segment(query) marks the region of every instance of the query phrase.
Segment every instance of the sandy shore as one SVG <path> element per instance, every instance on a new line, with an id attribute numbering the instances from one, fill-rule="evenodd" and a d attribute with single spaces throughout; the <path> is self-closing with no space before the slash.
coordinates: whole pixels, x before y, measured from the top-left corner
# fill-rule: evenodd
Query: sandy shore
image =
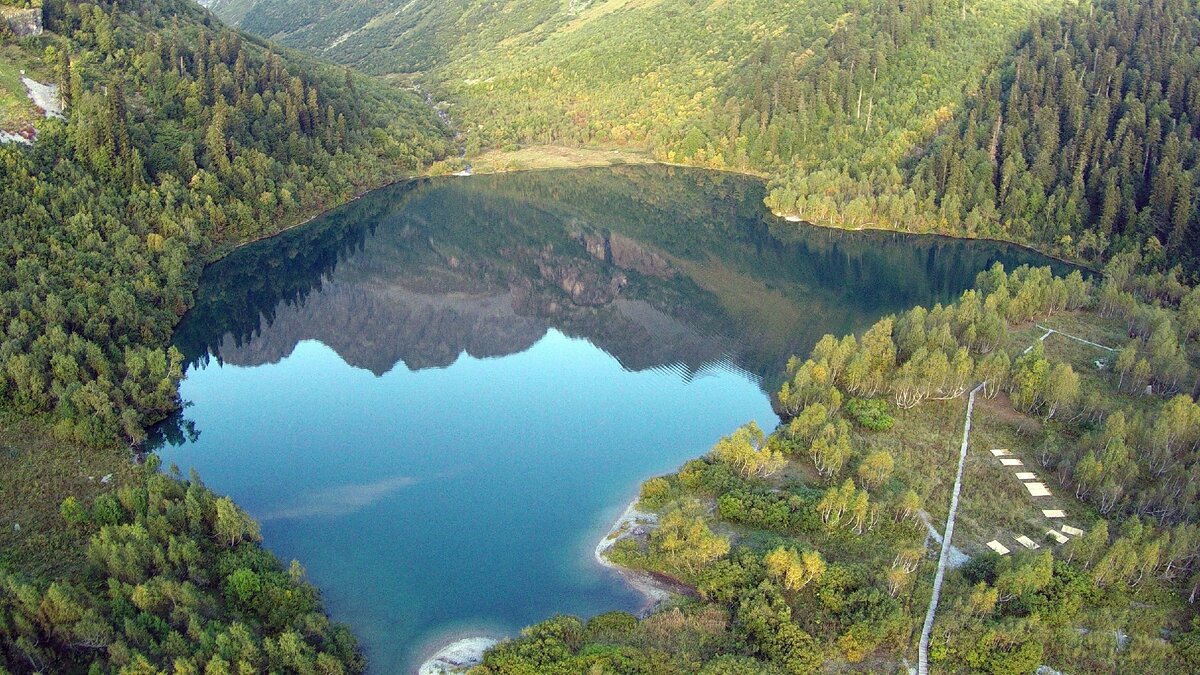
<path id="1" fill-rule="evenodd" d="M 610 528 L 608 532 L 595 547 L 594 556 L 599 565 L 618 571 L 628 584 L 646 598 L 646 603 L 641 612 L 643 616 L 650 613 L 659 605 L 673 596 L 673 592 L 670 586 L 648 574 L 622 567 L 609 560 L 606 555 L 619 541 L 632 536 L 641 536 L 657 524 L 658 518 L 657 514 L 637 510 L 637 499 L 634 499 Z"/>
<path id="2" fill-rule="evenodd" d="M 618 571 L 626 582 L 645 597 L 646 602 L 641 612 L 643 616 L 654 610 L 661 603 L 671 598 L 674 594 L 670 586 L 650 575 L 624 568 L 608 560 L 606 553 L 620 540 L 633 536 L 642 536 L 658 522 L 657 514 L 637 510 L 637 499 L 630 503 L 597 544 L 594 550 L 595 559 L 601 566 Z M 482 662 L 484 652 L 500 641 L 494 638 L 478 636 L 455 640 L 438 651 L 421 665 L 417 675 L 447 675 L 464 672 Z"/>
<path id="3" fill-rule="evenodd" d="M 497 644 L 498 640 L 486 637 L 471 637 L 457 640 L 445 646 L 422 664 L 418 671 L 418 675 L 448 675 L 454 673 L 462 673 L 472 667 L 481 663 L 486 650 Z"/>

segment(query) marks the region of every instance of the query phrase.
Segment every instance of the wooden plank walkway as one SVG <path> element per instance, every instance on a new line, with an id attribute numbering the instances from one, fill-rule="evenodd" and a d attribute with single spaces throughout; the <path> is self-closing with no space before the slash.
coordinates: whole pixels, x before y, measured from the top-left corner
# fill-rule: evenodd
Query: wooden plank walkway
<path id="1" fill-rule="evenodd" d="M 976 386 L 969 394 L 958 466 L 949 510 L 930 601 L 920 639 L 918 657 L 918 675 L 928 675 L 928 650 L 935 616 L 949 556 L 965 463 L 969 442 L 973 409 L 976 394 L 987 382 L 983 382 Z"/>
<path id="2" fill-rule="evenodd" d="M 1055 333 L 1076 341 L 1095 347 L 1111 352 L 1117 351 L 1115 348 L 1096 343 L 1062 331 L 1044 326 L 1040 324 L 1034 324 L 1039 328 L 1048 331 L 1046 335 L 1041 338 L 1043 341 L 1051 334 Z M 1026 353 L 1032 349 L 1032 345 L 1026 352 Z"/>

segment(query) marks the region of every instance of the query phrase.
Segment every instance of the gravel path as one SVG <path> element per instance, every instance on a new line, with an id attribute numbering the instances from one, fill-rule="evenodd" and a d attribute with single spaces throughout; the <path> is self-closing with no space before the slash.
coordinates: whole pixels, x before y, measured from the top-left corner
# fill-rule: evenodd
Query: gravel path
<path id="1" fill-rule="evenodd" d="M 970 556 L 957 547 L 952 545 L 950 548 L 950 553 L 947 566 L 951 569 L 955 569 L 964 565 L 970 561 Z M 943 537 L 937 530 L 931 521 L 928 513 L 922 510 L 917 513 L 926 526 L 930 538 L 936 541 L 940 547 L 943 541 Z"/>

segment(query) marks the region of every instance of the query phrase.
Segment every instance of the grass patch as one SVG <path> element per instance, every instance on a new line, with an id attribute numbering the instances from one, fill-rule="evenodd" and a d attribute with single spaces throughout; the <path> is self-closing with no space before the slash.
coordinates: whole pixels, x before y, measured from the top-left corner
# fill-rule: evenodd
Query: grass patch
<path id="1" fill-rule="evenodd" d="M 853 434 L 853 445 L 863 457 L 875 450 L 883 450 L 892 454 L 896 464 L 895 477 L 922 496 L 925 509 L 935 523 L 945 522 L 957 467 L 965 403 L 963 399 L 946 401 L 927 401 L 912 409 L 893 409 L 895 422 L 891 430 L 885 433 L 856 430 Z"/>
<path id="2" fill-rule="evenodd" d="M 1059 313 L 1039 323 L 1044 326 L 1110 347 L 1119 349 L 1129 342 L 1128 321 L 1113 317 L 1103 317 L 1092 311 Z M 1100 352 L 1105 351 L 1090 346 Z"/>
<path id="3" fill-rule="evenodd" d="M 509 151 L 501 150 L 490 151 L 471 159 L 473 172 L 481 174 L 531 170 L 559 169 L 654 163 L 653 159 L 643 153 L 626 149 L 574 148 L 551 145 L 537 145 Z"/>
<path id="4" fill-rule="evenodd" d="M 32 126 L 42 114 L 29 98 L 25 87 L 21 80 L 21 69 L 30 70 L 27 64 L 28 54 L 18 46 L 10 44 L 0 44 L 0 130 L 15 132 Z"/>
<path id="5" fill-rule="evenodd" d="M 80 573 L 85 560 L 87 531 L 68 526 L 58 512 L 63 499 L 72 495 L 88 506 L 99 494 L 112 491 L 135 478 L 136 470 L 126 449 L 94 449 L 55 441 L 35 420 L 23 419 L 9 411 L 0 414 L 0 565 L 28 577 L 69 577 Z M 107 484 L 101 480 L 111 474 Z"/>
<path id="6" fill-rule="evenodd" d="M 977 398 L 973 424 L 971 444 L 964 470 L 964 478 L 956 527 L 956 544 L 970 555 L 986 552 L 985 542 L 995 539 L 1014 551 L 1019 546 L 1013 537 L 1023 535 L 1045 546 L 1053 544 L 1046 542 L 1047 531 L 1064 523 L 1087 529 L 1095 517 L 1092 508 L 1074 498 L 1073 491 L 1062 484 L 1058 476 L 1042 466 L 1039 455 L 1043 434 L 1043 423 L 1014 410 L 1006 396 L 1002 395 L 992 400 Z M 1016 472 L 1036 472 L 1038 481 L 1045 483 L 1052 495 L 1047 497 L 1031 497 Z M 989 452 L 995 448 L 1004 448 L 1013 453 L 1008 457 L 1023 460 L 1024 466 L 1005 466 Z M 1067 518 L 1051 520 L 1043 516 L 1042 509 L 1060 509 L 1066 511 Z"/>

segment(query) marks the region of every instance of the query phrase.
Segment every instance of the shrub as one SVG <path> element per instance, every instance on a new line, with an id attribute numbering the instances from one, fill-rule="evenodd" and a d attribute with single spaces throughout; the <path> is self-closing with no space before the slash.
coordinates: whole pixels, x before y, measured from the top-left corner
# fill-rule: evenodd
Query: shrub
<path id="1" fill-rule="evenodd" d="M 115 525 L 121 522 L 124 516 L 124 512 L 118 500 L 112 494 L 105 494 L 97 498 L 94 503 L 92 511 L 92 519 L 98 525 Z"/>
<path id="2" fill-rule="evenodd" d="M 614 611 L 598 615 L 588 620 L 585 627 L 587 636 L 591 640 L 616 636 L 630 635 L 637 631 L 638 625 L 637 617 L 625 612 Z"/>
<path id="3" fill-rule="evenodd" d="M 258 574 L 246 568 L 240 568 L 227 578 L 226 587 L 227 596 L 243 607 L 251 606 L 262 590 L 262 582 Z"/>
<path id="4" fill-rule="evenodd" d="M 666 479 L 661 477 L 655 477 L 644 482 L 641 487 L 639 502 L 641 506 L 650 509 L 656 509 L 660 508 L 670 501 L 672 490 L 670 482 Z"/>
<path id="5" fill-rule="evenodd" d="M 80 502 L 73 496 L 69 496 L 60 503 L 60 513 L 62 517 L 69 525 L 74 526 L 84 522 L 87 518 L 87 512 Z"/>
<path id="6" fill-rule="evenodd" d="M 850 400 L 845 407 L 846 414 L 854 423 L 863 428 L 873 431 L 887 431 L 891 429 L 895 421 L 889 412 L 889 404 L 883 399 L 855 399 Z"/>

